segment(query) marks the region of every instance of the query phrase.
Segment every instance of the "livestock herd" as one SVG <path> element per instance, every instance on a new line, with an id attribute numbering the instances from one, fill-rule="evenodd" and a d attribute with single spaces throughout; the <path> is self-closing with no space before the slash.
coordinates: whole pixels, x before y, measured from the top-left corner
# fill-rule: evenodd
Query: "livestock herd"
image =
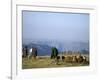
<path id="1" fill-rule="evenodd" d="M 57 65 L 60 61 L 68 63 L 83 63 L 88 61 L 86 56 L 79 54 L 75 55 L 77 54 L 71 55 L 59 55 L 58 49 L 56 47 L 52 47 L 51 50 L 51 55 L 50 59 L 53 59 L 56 63 Z M 24 47 L 22 51 L 23 54 L 22 57 L 25 57 L 29 59 L 32 58 L 37 59 L 38 51 L 37 53 L 37 48 L 31 48 L 29 49 L 28 47 Z"/>

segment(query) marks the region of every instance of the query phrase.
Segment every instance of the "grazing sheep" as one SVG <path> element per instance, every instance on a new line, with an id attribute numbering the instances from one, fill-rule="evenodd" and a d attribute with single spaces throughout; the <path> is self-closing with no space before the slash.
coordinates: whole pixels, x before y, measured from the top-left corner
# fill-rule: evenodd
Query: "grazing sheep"
<path id="1" fill-rule="evenodd" d="M 83 56 L 83 62 L 87 62 L 87 60 L 86 56 Z"/>
<path id="2" fill-rule="evenodd" d="M 57 60 L 60 60 L 60 56 L 57 56 Z"/>
<path id="3" fill-rule="evenodd" d="M 76 56 L 77 60 L 78 64 L 79 63 L 83 62 L 83 56 L 79 55 L 78 55 Z"/>
<path id="4" fill-rule="evenodd" d="M 58 65 L 58 64 L 60 60 L 60 56 L 57 56 L 55 59 L 56 64 Z"/>
<path id="5" fill-rule="evenodd" d="M 72 62 L 73 56 L 69 55 L 67 57 L 66 55 L 65 61 L 69 63 Z"/>
<path id="6" fill-rule="evenodd" d="M 77 61 L 77 57 L 75 56 L 73 56 L 72 62 L 76 63 Z"/>

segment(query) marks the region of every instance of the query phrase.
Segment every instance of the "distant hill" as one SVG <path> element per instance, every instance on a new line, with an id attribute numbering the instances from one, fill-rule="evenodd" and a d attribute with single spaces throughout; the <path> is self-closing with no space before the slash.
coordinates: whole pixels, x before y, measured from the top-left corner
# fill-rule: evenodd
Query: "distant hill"
<path id="1" fill-rule="evenodd" d="M 50 55 L 51 51 L 51 47 L 47 45 L 39 44 L 31 43 L 27 45 L 29 49 L 30 48 L 33 47 L 37 48 L 38 55 L 42 55 L 40 56 L 46 55 Z M 23 48 L 25 46 L 24 44 Z"/>
<path id="2" fill-rule="evenodd" d="M 51 47 L 56 47 L 57 48 L 59 52 L 66 51 L 70 51 L 68 50 L 73 51 L 79 51 L 84 54 L 88 54 L 89 52 L 89 43 L 81 42 L 64 42 L 50 41 L 35 41 L 33 42 L 32 42 L 28 44 L 27 43 L 28 48 L 34 47 L 37 48 L 38 54 L 39 55 L 50 55 L 51 53 Z M 23 47 L 24 47 L 27 45 L 23 43 Z"/>

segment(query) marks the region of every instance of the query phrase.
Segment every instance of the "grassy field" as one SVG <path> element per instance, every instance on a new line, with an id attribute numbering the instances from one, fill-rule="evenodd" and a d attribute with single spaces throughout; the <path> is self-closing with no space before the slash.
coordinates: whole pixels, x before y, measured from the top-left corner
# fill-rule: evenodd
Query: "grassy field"
<path id="1" fill-rule="evenodd" d="M 47 68 L 60 67 L 75 67 L 79 66 L 77 67 L 82 66 L 89 66 L 89 61 L 83 62 L 82 63 L 78 63 L 74 62 L 76 63 L 70 62 L 68 62 L 60 60 L 59 61 L 57 65 L 56 62 L 54 59 L 50 59 L 50 56 L 38 56 L 37 59 L 32 58 L 30 59 L 26 58 L 22 58 L 22 69 L 26 69 L 37 68 Z M 88 61 L 89 59 L 89 57 L 86 55 L 88 57 Z"/>

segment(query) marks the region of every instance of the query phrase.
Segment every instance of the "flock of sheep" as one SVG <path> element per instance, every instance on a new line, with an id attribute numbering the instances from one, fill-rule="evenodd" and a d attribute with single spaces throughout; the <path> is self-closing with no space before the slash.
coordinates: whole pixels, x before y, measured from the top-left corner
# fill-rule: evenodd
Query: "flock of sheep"
<path id="1" fill-rule="evenodd" d="M 64 55 L 60 56 L 59 57 L 57 48 L 53 47 L 52 49 L 51 58 L 52 60 L 53 58 L 58 65 L 59 61 L 61 61 L 69 63 L 84 63 L 88 61 L 86 56 L 82 55 L 81 54 L 81 53 L 76 54 L 72 54 L 68 55 L 68 53 L 65 57 Z"/>
<path id="2" fill-rule="evenodd" d="M 66 55 L 59 55 L 58 49 L 54 47 L 52 47 L 51 51 L 52 51 L 50 59 L 51 57 L 52 61 L 53 59 L 55 63 L 58 64 L 60 63 L 58 62 L 62 62 L 61 61 L 63 62 L 70 63 L 81 63 L 88 62 L 87 57 L 85 55 L 77 54 L 72 55 L 74 54 Z M 32 48 L 28 50 L 27 47 L 25 48 L 23 48 L 23 57 L 27 57 L 28 58 L 33 57 L 35 60 L 37 57 L 37 55 L 38 53 L 36 48 Z"/>
<path id="3" fill-rule="evenodd" d="M 88 62 L 88 61 L 87 57 L 80 54 L 76 55 L 72 55 L 62 56 L 58 56 L 54 59 L 56 64 L 59 64 L 60 61 L 68 63 L 84 63 Z"/>

